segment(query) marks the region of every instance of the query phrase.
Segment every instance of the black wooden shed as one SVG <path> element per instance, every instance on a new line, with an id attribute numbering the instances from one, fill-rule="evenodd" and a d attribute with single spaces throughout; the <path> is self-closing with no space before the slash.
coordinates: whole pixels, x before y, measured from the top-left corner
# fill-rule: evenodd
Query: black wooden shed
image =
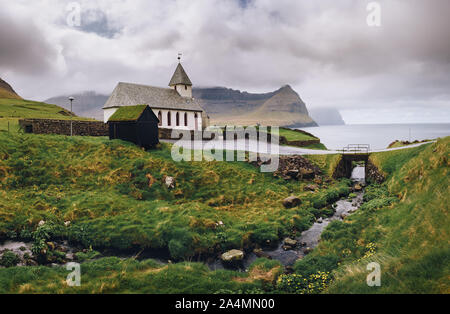
<path id="1" fill-rule="evenodd" d="M 142 147 L 147 148 L 153 147 L 159 143 L 158 128 L 159 120 L 148 105 L 139 105 L 135 106 L 127 106 L 119 107 L 116 112 L 112 115 L 108 121 L 110 139 L 120 139 L 132 142 Z"/>

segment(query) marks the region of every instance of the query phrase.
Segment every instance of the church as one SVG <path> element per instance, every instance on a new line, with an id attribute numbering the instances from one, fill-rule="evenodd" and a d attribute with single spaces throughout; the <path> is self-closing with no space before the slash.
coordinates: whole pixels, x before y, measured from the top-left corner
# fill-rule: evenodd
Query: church
<path id="1" fill-rule="evenodd" d="M 120 107 L 127 106 L 148 105 L 159 120 L 159 127 L 167 129 L 202 130 L 207 127 L 207 115 L 198 103 L 192 96 L 192 83 L 180 62 L 180 57 L 178 57 L 179 62 L 175 71 L 169 83 L 169 88 L 163 88 L 151 86 L 120 82 L 115 88 L 113 92 L 103 107 L 104 121 L 106 123 Z"/>

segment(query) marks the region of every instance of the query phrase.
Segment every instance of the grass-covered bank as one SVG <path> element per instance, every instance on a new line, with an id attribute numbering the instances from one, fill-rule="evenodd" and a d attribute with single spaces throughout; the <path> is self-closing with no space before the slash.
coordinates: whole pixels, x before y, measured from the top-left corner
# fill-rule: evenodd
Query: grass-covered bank
<path id="1" fill-rule="evenodd" d="M 366 202 L 358 212 L 346 218 L 343 222 L 338 221 L 331 223 L 322 235 L 322 241 L 313 253 L 295 265 L 296 274 L 304 277 L 318 271 L 329 272 L 333 279 L 330 286 L 325 291 L 331 293 L 450 293 L 450 287 L 449 210 L 449 166 L 450 136 L 432 144 L 398 151 L 373 154 L 370 159 L 384 172 L 388 180 L 382 185 L 372 185 L 368 187 L 364 198 Z M 378 262 L 381 267 L 381 287 L 369 287 L 366 282 L 366 277 L 371 272 L 366 269 L 369 262 Z"/>
<path id="2" fill-rule="evenodd" d="M 269 173 L 260 173 L 258 168 L 243 162 L 173 162 L 169 147 L 165 144 L 161 149 L 146 152 L 131 144 L 120 141 L 110 141 L 105 138 L 50 136 L 0 133 L 0 238 L 32 240 L 39 238 L 44 250 L 48 241 L 62 238 L 95 249 L 168 249 L 173 259 L 183 259 L 195 255 L 212 255 L 231 249 L 250 249 L 256 246 L 276 243 L 280 238 L 307 229 L 319 215 L 330 215 L 328 205 L 338 197 L 349 193 L 348 182 L 334 183 L 330 186 L 323 185 L 316 194 L 304 191 L 304 187 L 312 182 L 287 181 L 275 178 Z M 282 199 L 293 194 L 299 196 L 304 202 L 298 207 L 287 209 L 282 206 Z M 163 176 L 175 177 L 176 187 L 169 190 L 163 182 Z M 45 229 L 37 227 L 40 220 L 47 221 Z"/>
<path id="3" fill-rule="evenodd" d="M 0 269 L 0 293 L 23 293 L 64 294 L 81 293 L 88 294 L 111 293 L 139 293 L 162 294 L 172 293 L 193 294 L 235 293 L 254 294 L 264 293 L 271 290 L 276 279 L 281 272 L 282 268 L 278 262 L 261 259 L 257 260 L 246 273 L 225 270 L 211 271 L 204 264 L 187 262 L 165 265 L 161 265 L 151 260 L 139 262 L 133 259 L 122 260 L 115 257 L 111 257 L 81 264 L 81 285 L 77 287 L 67 286 L 66 280 L 71 271 L 67 271 L 65 267 L 19 267 Z"/>

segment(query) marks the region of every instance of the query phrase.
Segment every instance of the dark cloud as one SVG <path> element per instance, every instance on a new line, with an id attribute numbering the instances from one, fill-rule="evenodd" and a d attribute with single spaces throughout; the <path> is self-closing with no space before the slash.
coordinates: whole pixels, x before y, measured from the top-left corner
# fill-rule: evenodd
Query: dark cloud
<path id="1" fill-rule="evenodd" d="M 450 46 L 447 38 L 450 31 L 450 0 L 379 0 L 382 10 L 381 27 L 369 27 L 366 22 L 368 0 L 317 1 L 297 0 L 258 1 L 244 0 L 223 1 L 215 0 L 199 1 L 127 0 L 94 1 L 80 0 L 82 10 L 81 27 L 73 29 L 64 24 L 67 12 L 63 6 L 53 9 L 53 0 L 49 0 L 47 11 L 53 11 L 49 18 L 41 18 L 35 26 L 25 19 L 15 18 L 16 23 L 0 11 L 0 68 L 25 73 L 37 73 L 51 67 L 58 60 L 58 68 L 42 79 L 43 85 L 30 84 L 26 75 L 17 75 L 13 78 L 22 83 L 31 96 L 48 97 L 73 91 L 94 90 L 109 93 L 119 80 L 162 86 L 166 86 L 175 65 L 177 53 L 182 51 L 184 65 L 196 86 L 224 86 L 256 92 L 274 90 L 285 84 L 291 84 L 305 100 L 310 108 L 330 106 L 347 110 L 361 110 L 365 108 L 408 108 L 415 110 L 424 104 L 441 109 L 450 105 Z M 29 5 L 22 10 L 33 10 L 33 6 Z M 12 43 L 7 47 L 3 44 L 8 41 Z M 51 45 L 46 42 L 49 37 L 52 41 Z"/>
<path id="2" fill-rule="evenodd" d="M 52 68 L 57 54 L 54 48 L 47 41 L 41 29 L 35 25 L 32 21 L 25 19 L 18 19 L 2 9 L 0 12 L 0 71 L 12 71 L 28 75 L 35 75 L 44 73 Z"/>
<path id="3" fill-rule="evenodd" d="M 111 38 L 120 33 L 121 29 L 115 25 L 111 25 L 105 12 L 98 9 L 89 9 L 81 11 L 81 23 L 80 30 L 90 33 L 94 33 L 102 37 Z"/>

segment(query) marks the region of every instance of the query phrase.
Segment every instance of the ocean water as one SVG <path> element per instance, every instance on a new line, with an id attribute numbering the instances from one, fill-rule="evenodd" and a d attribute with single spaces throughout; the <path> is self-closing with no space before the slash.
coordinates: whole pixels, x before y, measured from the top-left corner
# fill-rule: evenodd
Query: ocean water
<path id="1" fill-rule="evenodd" d="M 341 149 L 349 144 L 369 144 L 372 150 L 377 150 L 386 148 L 389 144 L 396 140 L 409 141 L 430 139 L 434 139 L 440 137 L 450 136 L 450 123 L 444 124 L 389 124 L 367 125 L 355 125 L 327 126 L 304 128 L 301 129 L 313 134 L 321 139 L 321 142 L 327 146 L 330 150 Z"/>

